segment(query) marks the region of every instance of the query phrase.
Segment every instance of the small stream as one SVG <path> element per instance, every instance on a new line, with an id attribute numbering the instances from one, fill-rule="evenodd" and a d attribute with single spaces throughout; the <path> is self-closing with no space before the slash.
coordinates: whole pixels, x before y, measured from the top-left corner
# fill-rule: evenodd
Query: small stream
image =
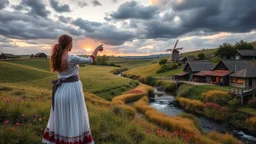
<path id="1" fill-rule="evenodd" d="M 200 122 L 202 128 L 205 132 L 209 132 L 213 130 L 214 130 L 221 133 L 226 133 L 226 132 L 230 133 L 235 137 L 239 139 L 244 143 L 252 144 L 256 144 L 256 134 L 253 135 L 249 134 L 247 133 L 249 132 L 242 131 L 231 126 L 230 124 L 222 122 L 218 122 L 207 118 L 208 117 L 192 114 L 196 117 L 197 117 Z M 154 89 L 155 93 L 160 93 L 163 95 L 158 97 L 156 94 L 155 102 L 150 102 L 150 104 L 149 105 L 155 108 L 159 111 L 164 113 L 170 116 L 175 116 L 185 112 L 182 108 L 176 107 L 173 103 L 175 100 L 175 96 L 171 93 L 166 92 L 161 90 L 158 90 L 155 86 Z"/>

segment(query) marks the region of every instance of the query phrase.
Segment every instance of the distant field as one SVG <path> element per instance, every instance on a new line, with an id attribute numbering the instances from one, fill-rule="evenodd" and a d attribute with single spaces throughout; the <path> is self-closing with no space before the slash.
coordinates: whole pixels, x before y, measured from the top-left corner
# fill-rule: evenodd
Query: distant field
<path id="1" fill-rule="evenodd" d="M 207 49 L 203 50 L 194 51 L 183 53 L 182 54 L 183 57 L 191 55 L 196 56 L 198 56 L 199 53 L 204 53 L 206 55 L 210 54 L 214 54 L 217 50 L 218 49 Z"/>
<path id="2" fill-rule="evenodd" d="M 169 77 L 174 75 L 175 74 L 182 72 L 183 68 L 183 66 L 178 67 L 177 69 L 171 70 L 167 72 L 161 73 L 156 73 L 160 68 L 161 66 L 157 63 L 155 64 L 153 64 L 149 65 L 136 68 L 130 70 L 124 73 L 135 75 L 139 75 L 144 77 L 145 76 L 152 76 L 159 77 L 164 76 Z"/>
<path id="3" fill-rule="evenodd" d="M 51 81 L 57 78 L 57 73 L 51 73 L 50 70 L 48 59 L 17 59 L 19 60 L 0 61 L 0 78 L 1 84 L 6 85 L 30 87 L 33 87 L 42 89 L 46 89 L 50 90 L 52 86 Z M 85 67 L 80 67 L 80 78 L 83 84 L 83 87 L 85 91 L 91 92 L 103 97 L 109 100 L 111 100 L 113 96 L 119 95 L 123 92 L 133 88 L 136 86 L 136 81 L 121 77 L 118 77 L 110 73 L 111 70 L 116 69 L 116 67 L 103 66 L 85 65 Z"/>

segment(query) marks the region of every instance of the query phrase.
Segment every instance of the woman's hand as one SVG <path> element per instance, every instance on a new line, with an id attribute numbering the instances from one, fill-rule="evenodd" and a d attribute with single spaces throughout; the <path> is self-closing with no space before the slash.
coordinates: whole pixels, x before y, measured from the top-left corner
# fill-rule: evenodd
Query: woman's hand
<path id="1" fill-rule="evenodd" d="M 99 45 L 96 49 L 100 50 L 98 51 L 103 51 L 103 44 Z"/>

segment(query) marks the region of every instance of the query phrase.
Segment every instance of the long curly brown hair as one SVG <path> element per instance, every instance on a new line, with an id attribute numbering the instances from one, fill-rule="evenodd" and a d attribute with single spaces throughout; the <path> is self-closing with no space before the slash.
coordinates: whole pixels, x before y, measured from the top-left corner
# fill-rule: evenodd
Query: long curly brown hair
<path id="1" fill-rule="evenodd" d="M 65 35 L 61 35 L 58 39 L 58 44 L 56 44 L 53 46 L 51 55 L 50 60 L 51 71 L 54 72 L 62 72 L 64 70 L 61 66 L 61 59 L 64 51 L 70 43 L 72 46 L 72 37 L 68 35 L 64 34 Z"/>

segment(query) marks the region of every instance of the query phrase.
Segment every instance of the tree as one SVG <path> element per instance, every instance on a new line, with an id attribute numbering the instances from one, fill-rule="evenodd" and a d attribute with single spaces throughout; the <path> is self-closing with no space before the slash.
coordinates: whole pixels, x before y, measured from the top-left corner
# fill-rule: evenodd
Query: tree
<path id="1" fill-rule="evenodd" d="M 199 60 L 204 60 L 205 58 L 205 54 L 203 53 L 199 53 L 198 56 Z"/>
<path id="2" fill-rule="evenodd" d="M 102 65 L 107 65 L 107 60 L 108 62 L 109 58 L 105 53 L 103 56 L 97 56 L 96 63 Z"/>
<path id="3" fill-rule="evenodd" d="M 241 41 L 235 43 L 234 48 L 237 50 L 253 50 L 254 48 L 252 44 L 247 42 L 243 40 L 239 40 Z"/>
<path id="4" fill-rule="evenodd" d="M 168 59 L 162 59 L 159 61 L 159 65 L 161 65 L 166 64 L 167 60 Z"/>
<path id="5" fill-rule="evenodd" d="M 222 43 L 224 44 L 220 45 L 218 49 L 215 53 L 215 55 L 221 55 L 219 56 L 223 55 L 227 57 L 229 59 L 230 59 L 232 55 L 236 50 L 231 44 L 227 43 Z"/>

